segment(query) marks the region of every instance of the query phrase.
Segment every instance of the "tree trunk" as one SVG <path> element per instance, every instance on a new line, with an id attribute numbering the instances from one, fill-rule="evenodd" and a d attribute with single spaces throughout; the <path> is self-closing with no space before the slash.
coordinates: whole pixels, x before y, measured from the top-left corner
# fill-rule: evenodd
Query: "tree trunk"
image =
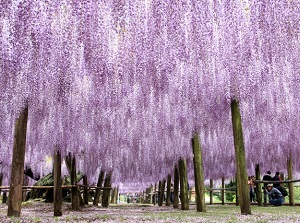
<path id="1" fill-rule="evenodd" d="M 101 189 L 99 188 L 97 188 L 96 191 L 93 202 L 93 205 L 98 206 L 99 200 L 101 193 Z M 104 171 L 100 171 L 97 184 L 97 187 L 102 187 L 102 185 L 104 178 Z"/>
<path id="2" fill-rule="evenodd" d="M 66 159 L 66 161 L 67 167 L 70 173 L 71 183 L 71 185 L 75 186 L 77 183 L 77 178 L 76 165 L 76 161 L 75 156 L 69 153 L 69 155 Z M 81 196 L 79 192 L 78 187 L 72 187 L 71 192 L 71 198 L 72 206 L 72 210 L 77 211 L 79 210 L 80 203 L 80 199 L 79 196 Z"/>
<path id="3" fill-rule="evenodd" d="M 167 179 L 167 185 L 166 200 L 166 206 L 170 206 L 171 201 L 170 197 L 171 199 L 171 176 L 172 175 L 168 174 Z"/>
<path id="4" fill-rule="evenodd" d="M 54 216 L 62 216 L 62 187 L 61 170 L 61 155 L 59 151 L 56 151 L 54 155 Z"/>
<path id="5" fill-rule="evenodd" d="M 181 208 L 183 210 L 189 210 L 188 190 L 188 186 L 187 175 L 186 161 L 184 159 L 180 159 L 179 161 L 180 183 L 180 190 Z"/>
<path id="6" fill-rule="evenodd" d="M 193 149 L 194 159 L 193 157 L 194 165 L 194 170 L 195 184 L 196 196 L 196 200 L 197 212 L 206 212 L 205 196 L 204 179 L 203 165 L 202 154 L 202 150 L 199 139 L 199 138 L 197 134 L 193 136 L 192 143 Z"/>
<path id="7" fill-rule="evenodd" d="M 249 194 L 248 181 L 246 167 L 246 157 L 244 145 L 242 126 L 242 123 L 239 108 L 238 102 L 234 99 L 231 103 L 232 121 L 233 129 L 234 145 L 236 157 L 236 165 L 238 181 L 238 188 L 240 200 L 239 198 L 241 213 L 242 214 L 251 214 L 250 198 Z"/>
<path id="8" fill-rule="evenodd" d="M 28 105 L 27 105 L 20 114 L 19 118 L 17 118 L 15 123 L 14 138 L 13 155 L 12 160 L 12 164 L 10 184 L 10 190 L 8 200 L 8 209 L 7 216 L 20 217 L 21 213 L 22 194 L 22 190 L 24 171 L 25 148 L 26 146 L 26 134 L 28 115 Z"/>
<path id="9" fill-rule="evenodd" d="M 109 205 L 110 189 L 105 189 L 103 190 L 102 203 L 102 207 L 108 207 Z M 107 187 L 111 187 L 111 178 L 110 174 L 107 174 L 105 179 L 104 186 L 104 187 L 109 188 Z"/>
<path id="10" fill-rule="evenodd" d="M 262 187 L 261 183 L 257 183 L 256 186 L 256 196 L 258 204 L 258 206 L 262 206 L 263 205 L 262 196 Z M 259 164 L 256 164 L 255 171 L 256 176 L 256 180 L 260 180 L 260 168 Z"/>
<path id="11" fill-rule="evenodd" d="M 178 208 L 179 206 L 179 171 L 177 165 L 175 165 L 174 172 L 174 197 L 173 208 Z"/>
<path id="12" fill-rule="evenodd" d="M 289 205 L 291 206 L 295 206 L 294 193 L 294 183 L 290 183 L 288 184 L 289 190 Z M 287 160 L 288 172 L 288 180 L 293 180 L 293 167 L 292 158 L 290 154 Z"/>

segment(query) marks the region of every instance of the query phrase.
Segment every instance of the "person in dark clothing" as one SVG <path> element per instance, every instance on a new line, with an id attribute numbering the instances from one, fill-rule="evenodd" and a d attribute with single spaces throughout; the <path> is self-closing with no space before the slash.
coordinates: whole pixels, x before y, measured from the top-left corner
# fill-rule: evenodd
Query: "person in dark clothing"
<path id="1" fill-rule="evenodd" d="M 281 181 L 280 174 L 279 172 L 276 172 L 275 176 L 273 177 L 273 181 Z M 273 187 L 277 188 L 280 184 L 281 183 L 275 183 L 274 182 Z"/>
<path id="2" fill-rule="evenodd" d="M 273 179 L 271 175 L 271 172 L 269 171 L 267 171 L 267 174 L 263 176 L 263 179 L 261 180 L 266 181 L 272 181 Z M 270 183 L 264 183 L 264 204 L 268 203 L 267 202 L 268 195 L 265 189 L 266 189 L 266 186 Z"/>

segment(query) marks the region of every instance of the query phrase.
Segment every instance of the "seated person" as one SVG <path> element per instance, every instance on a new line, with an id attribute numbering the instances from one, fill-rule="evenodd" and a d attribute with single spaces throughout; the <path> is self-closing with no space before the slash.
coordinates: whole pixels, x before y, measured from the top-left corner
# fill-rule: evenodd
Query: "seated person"
<path id="1" fill-rule="evenodd" d="M 275 206 L 281 206 L 283 204 L 284 200 L 284 196 L 282 194 L 277 188 L 273 187 L 273 184 L 268 184 L 266 187 L 265 192 L 266 190 L 266 192 L 269 196 L 269 203 L 274 205 Z"/>

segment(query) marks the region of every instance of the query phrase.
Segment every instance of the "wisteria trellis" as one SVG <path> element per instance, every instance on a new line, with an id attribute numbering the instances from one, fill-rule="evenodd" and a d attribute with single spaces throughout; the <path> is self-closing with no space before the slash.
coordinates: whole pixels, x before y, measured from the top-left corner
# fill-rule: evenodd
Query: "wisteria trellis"
<path id="1" fill-rule="evenodd" d="M 230 101 L 234 98 L 239 99 L 242 116 L 249 174 L 256 163 L 262 164 L 262 169 L 285 170 L 287 154 L 291 153 L 294 158 L 299 157 L 300 104 L 300 0 L 267 1 L 263 0 L 185 0 L 181 1 L 157 0 L 52 0 L 5 0 L 0 3 L 0 148 L 2 171 L 8 176 L 10 171 L 14 120 L 26 100 L 29 105 L 29 117 L 26 162 L 37 173 L 43 174 L 51 170 L 51 165 L 46 165 L 46 156 L 52 155 L 57 144 L 64 155 L 70 151 L 76 154 L 80 171 L 87 172 L 91 180 L 95 182 L 98 170 L 113 171 L 113 180 L 117 183 L 152 182 L 171 173 L 180 156 L 192 160 L 191 137 L 196 130 L 202 141 L 205 178 L 233 177 L 235 171 L 233 142 L 230 113 Z M 298 172 L 300 167 L 298 163 L 294 170 Z M 191 170 L 192 162 L 188 162 Z"/>

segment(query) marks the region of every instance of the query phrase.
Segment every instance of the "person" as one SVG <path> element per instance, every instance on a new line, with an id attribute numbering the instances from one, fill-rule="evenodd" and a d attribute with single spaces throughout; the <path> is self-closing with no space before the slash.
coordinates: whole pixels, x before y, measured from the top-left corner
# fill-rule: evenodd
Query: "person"
<path id="1" fill-rule="evenodd" d="M 248 176 L 248 182 L 249 190 L 250 202 L 254 202 L 254 183 L 251 176 Z"/>
<path id="2" fill-rule="evenodd" d="M 265 189 L 266 192 L 269 196 L 269 203 L 275 206 L 281 206 L 283 204 L 284 200 L 284 196 L 282 194 L 277 188 L 273 187 L 273 184 L 268 184 Z"/>
<path id="3" fill-rule="evenodd" d="M 251 178 L 253 186 L 253 201 L 257 200 L 256 199 L 257 193 L 255 181 L 256 180 L 255 176 L 251 176 Z"/>
<path id="4" fill-rule="evenodd" d="M 279 172 L 276 172 L 275 176 L 273 177 L 273 181 L 281 181 L 280 174 Z M 280 186 L 280 183 L 275 183 L 274 182 L 273 187 L 278 188 L 276 187 Z"/>
<path id="5" fill-rule="evenodd" d="M 171 183 L 171 192 L 170 201 L 173 205 L 174 201 L 174 190 L 173 183 Z"/>
<path id="6" fill-rule="evenodd" d="M 267 171 L 267 174 L 263 176 L 263 179 L 261 180 L 266 181 L 272 181 L 273 179 L 271 175 L 271 171 Z M 265 190 L 265 189 L 268 184 L 269 183 L 264 183 L 264 204 L 268 203 L 267 202 L 268 195 L 267 194 Z"/>

